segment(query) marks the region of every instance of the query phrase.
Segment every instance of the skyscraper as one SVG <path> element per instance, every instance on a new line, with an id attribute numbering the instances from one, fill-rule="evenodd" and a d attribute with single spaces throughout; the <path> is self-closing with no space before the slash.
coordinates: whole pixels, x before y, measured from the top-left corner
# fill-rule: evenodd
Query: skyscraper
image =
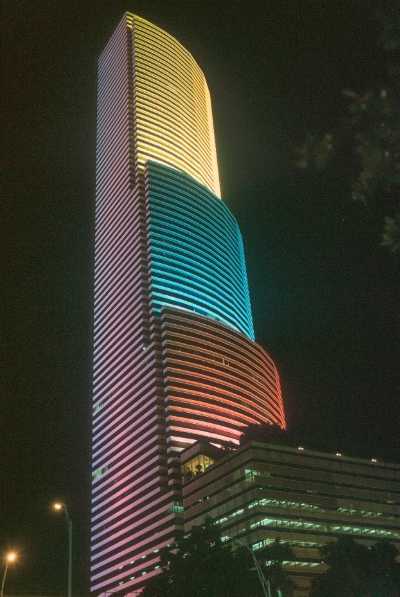
<path id="1" fill-rule="evenodd" d="M 97 130 L 94 319 L 91 540 L 91 583 L 94 594 L 133 594 L 159 570 L 159 550 L 171 542 L 182 527 L 179 452 L 202 437 L 219 446 L 238 443 L 243 428 L 250 423 L 273 423 L 286 426 L 277 370 L 270 356 L 255 343 L 242 239 L 237 222 L 221 199 L 210 98 L 204 75 L 188 51 L 170 35 L 140 17 L 126 13 L 114 32 L 99 59 Z"/>

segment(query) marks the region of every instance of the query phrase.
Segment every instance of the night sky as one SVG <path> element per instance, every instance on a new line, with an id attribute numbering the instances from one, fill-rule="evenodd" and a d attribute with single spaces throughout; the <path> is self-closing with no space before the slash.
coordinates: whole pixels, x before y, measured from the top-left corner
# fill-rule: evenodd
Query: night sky
<path id="1" fill-rule="evenodd" d="M 1 480 L 5 487 L 0 508 L 0 548 L 14 546 L 21 551 L 21 562 L 8 576 L 8 591 L 57 593 L 64 589 L 65 529 L 62 520 L 49 512 L 48 504 L 55 496 L 69 503 L 75 526 L 75 594 L 87 595 L 91 299 L 92 283 L 95 144 L 96 59 L 124 10 L 131 10 L 165 28 L 188 48 L 206 73 L 212 97 L 223 195 L 239 221 L 245 241 L 257 339 L 272 354 L 280 370 L 289 426 L 303 437 L 302 443 L 354 455 L 399 459 L 398 431 L 399 423 L 399 278 L 396 263 L 379 245 L 380 213 L 349 201 L 349 169 L 344 158 L 334 169 L 318 174 L 295 171 L 290 162 L 290 148 L 302 139 L 308 129 L 330 130 L 345 110 L 344 87 L 362 90 L 384 84 L 384 56 L 377 46 L 378 26 L 366 9 L 380 2 L 345 0 L 185 1 L 157 0 L 36 1 L 5 0 L 2 62 L 5 66 L 5 179 L 3 227 L 5 266 L 1 287 L 5 294 L 5 364 L 2 374 Z"/>

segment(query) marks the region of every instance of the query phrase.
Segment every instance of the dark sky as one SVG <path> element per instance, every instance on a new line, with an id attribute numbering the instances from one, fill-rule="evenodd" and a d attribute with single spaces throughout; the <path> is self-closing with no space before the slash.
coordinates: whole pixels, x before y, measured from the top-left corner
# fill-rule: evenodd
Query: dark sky
<path id="1" fill-rule="evenodd" d="M 347 0 L 183 1 L 77 0 L 5 0 L 3 58 L 5 69 L 5 180 L 3 229 L 5 268 L 1 284 L 6 300 L 5 366 L 2 375 L 2 438 L 1 475 L 5 490 L 0 512 L 0 547 L 15 545 L 23 552 L 20 564 L 8 577 L 8 591 L 56 593 L 64 588 L 65 535 L 62 521 L 49 513 L 48 503 L 54 496 L 67 499 L 74 519 L 76 593 L 86 594 L 88 505 L 91 296 L 95 145 L 96 58 L 124 10 L 131 10 L 168 30 L 190 50 L 205 71 L 212 95 L 219 160 L 224 196 L 239 220 L 245 240 L 257 336 L 279 364 L 289 425 L 304 437 L 303 443 L 350 454 L 396 459 L 399 418 L 398 272 L 395 263 L 379 246 L 380 221 L 377 212 L 353 204 L 348 200 L 346 167 L 318 175 L 296 172 L 290 165 L 289 150 L 310 128 L 331 129 L 344 111 L 343 88 L 364 89 L 384 83 L 384 57 L 376 44 L 378 29 L 367 8 L 379 2 Z"/>

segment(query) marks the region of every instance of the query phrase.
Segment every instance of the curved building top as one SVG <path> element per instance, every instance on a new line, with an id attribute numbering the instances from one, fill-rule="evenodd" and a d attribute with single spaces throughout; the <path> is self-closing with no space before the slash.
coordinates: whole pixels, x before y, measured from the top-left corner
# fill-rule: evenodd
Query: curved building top
<path id="1" fill-rule="evenodd" d="M 186 174 L 149 160 L 146 166 L 145 177 L 148 235 L 148 252 L 150 271 L 150 301 L 153 312 L 160 314 L 164 307 L 173 307 L 188 310 L 222 323 L 244 334 L 253 341 L 254 334 L 242 238 L 237 222 L 226 205 L 205 187 Z"/>
<path id="2" fill-rule="evenodd" d="M 131 13 L 125 13 L 126 24 L 132 32 L 133 87 L 134 91 L 133 104 L 134 114 L 135 166 L 141 172 L 149 159 L 185 172 L 220 197 L 220 188 L 210 96 L 204 74 L 189 52 L 173 37 L 155 25 Z"/>

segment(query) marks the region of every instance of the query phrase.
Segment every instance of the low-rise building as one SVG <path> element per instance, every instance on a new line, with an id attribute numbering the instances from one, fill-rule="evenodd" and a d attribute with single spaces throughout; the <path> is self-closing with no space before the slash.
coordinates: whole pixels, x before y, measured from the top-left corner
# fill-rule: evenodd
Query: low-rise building
<path id="1" fill-rule="evenodd" d="M 220 526 L 223 540 L 245 543 L 255 552 L 271 544 L 277 539 L 291 547 L 295 559 L 282 562 L 295 584 L 295 597 L 308 596 L 313 577 L 327 570 L 320 553 L 321 546 L 347 535 L 368 547 L 381 540 L 390 540 L 400 549 L 400 466 L 373 458 L 369 460 L 349 457 L 339 453 L 333 454 L 267 443 L 251 442 L 232 452 L 226 452 L 206 443 L 198 442 L 184 451 L 181 456 L 183 480 L 183 510 L 185 532 L 189 531 L 210 517 Z"/>

